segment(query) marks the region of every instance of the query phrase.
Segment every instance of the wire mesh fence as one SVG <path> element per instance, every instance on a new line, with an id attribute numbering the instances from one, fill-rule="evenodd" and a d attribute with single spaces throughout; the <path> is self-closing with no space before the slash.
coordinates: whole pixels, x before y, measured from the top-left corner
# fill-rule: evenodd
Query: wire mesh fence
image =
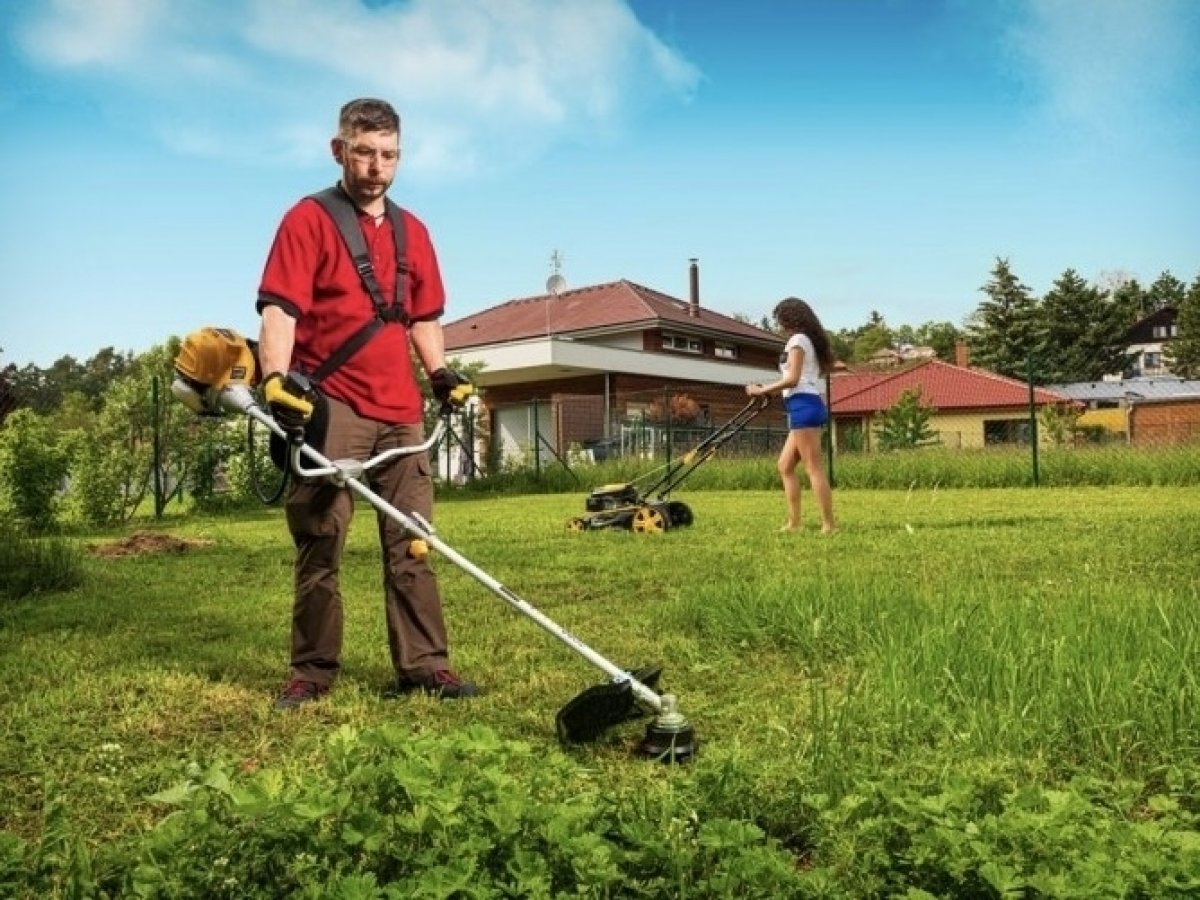
<path id="1" fill-rule="evenodd" d="M 923 425 L 910 445 L 889 445 L 881 438 L 890 410 L 848 410 L 837 400 L 836 374 L 826 396 L 832 420 L 825 430 L 826 464 L 837 486 L 905 486 L 916 482 L 968 486 L 1105 483 L 1200 483 L 1200 397 L 1120 398 L 1113 402 L 1085 402 L 1057 392 L 1048 397 L 1038 386 L 1035 402 L 1001 407 L 943 411 L 928 406 L 918 411 Z M 528 400 L 479 407 L 469 441 L 453 434 L 460 458 L 470 450 L 470 463 L 460 460 L 457 480 L 519 470 L 540 478 L 547 471 L 585 472 L 592 466 L 619 462 L 630 468 L 667 464 L 708 440 L 747 405 L 743 386 L 693 383 L 614 392 L 609 395 L 555 392 Z M 785 412 L 776 398 L 762 412 L 722 442 L 714 458 L 729 461 L 759 461 L 767 479 L 774 479 L 773 464 L 787 435 Z M 443 474 L 452 470 L 444 461 L 438 467 Z"/>

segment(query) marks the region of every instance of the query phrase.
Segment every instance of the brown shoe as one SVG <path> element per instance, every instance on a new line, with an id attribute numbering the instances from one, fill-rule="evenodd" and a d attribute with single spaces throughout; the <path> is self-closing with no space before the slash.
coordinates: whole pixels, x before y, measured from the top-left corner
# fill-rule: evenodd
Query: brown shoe
<path id="1" fill-rule="evenodd" d="M 306 703 L 317 700 L 328 693 L 329 688 L 303 679 L 292 678 L 284 687 L 273 705 L 275 710 L 289 710 L 294 709 Z"/>
<path id="2" fill-rule="evenodd" d="M 474 683 L 462 679 L 449 669 L 442 669 L 420 676 L 399 676 L 394 686 L 388 693 L 389 696 L 400 696 L 416 691 L 445 700 L 468 698 L 478 696 L 481 690 Z"/>

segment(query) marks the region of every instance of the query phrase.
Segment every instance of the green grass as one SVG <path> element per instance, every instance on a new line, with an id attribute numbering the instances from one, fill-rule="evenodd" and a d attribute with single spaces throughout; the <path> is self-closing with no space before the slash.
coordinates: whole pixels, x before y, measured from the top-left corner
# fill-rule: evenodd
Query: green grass
<path id="1" fill-rule="evenodd" d="M 642 725 L 625 726 L 597 747 L 565 751 L 554 742 L 554 712 L 602 674 L 461 571 L 438 560 L 456 668 L 485 685 L 486 696 L 463 704 L 381 698 L 389 673 L 371 509 L 361 506 L 345 560 L 346 642 L 343 678 L 329 699 L 290 716 L 272 713 L 269 702 L 285 676 L 290 609 L 290 544 L 278 509 L 230 518 L 181 518 L 150 527 L 206 542 L 181 553 L 86 559 L 83 587 L 0 604 L 0 816 L 4 830 L 30 841 L 42 835 L 48 797 L 62 800 L 71 831 L 94 849 L 132 838 L 165 814 L 148 796 L 181 780 L 190 764 L 224 760 L 234 772 L 306 773 L 319 765 L 334 729 L 399 724 L 421 735 L 454 737 L 484 723 L 503 740 L 527 742 L 532 754 L 617 797 L 657 797 L 697 812 L 753 822 L 793 854 L 803 870 L 837 876 L 848 894 L 869 895 L 879 871 L 892 871 L 890 885 L 938 883 L 897 864 L 896 834 L 877 834 L 879 821 L 905 822 L 912 804 L 966 781 L 973 792 L 1082 791 L 1106 812 L 1092 823 L 1145 818 L 1160 795 L 1178 806 L 1193 853 L 1182 866 L 1200 875 L 1200 803 L 1200 489 L 1191 487 L 1006 490 L 838 491 L 839 534 L 780 534 L 784 503 L 777 489 L 680 492 L 696 513 L 695 526 L 659 535 L 566 532 L 565 520 L 583 512 L 583 493 L 443 501 L 438 508 L 438 534 L 492 576 L 619 665 L 665 664 L 664 688 L 676 693 L 703 746 L 695 762 L 678 770 L 634 760 L 628 752 Z M 120 537 L 114 534 L 76 537 L 84 547 Z"/>

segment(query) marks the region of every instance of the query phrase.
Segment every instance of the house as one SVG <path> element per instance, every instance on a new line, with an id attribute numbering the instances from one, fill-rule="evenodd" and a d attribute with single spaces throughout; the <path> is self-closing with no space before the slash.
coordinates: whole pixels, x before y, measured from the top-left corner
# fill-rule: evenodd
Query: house
<path id="1" fill-rule="evenodd" d="M 685 301 L 624 279 L 602 284 L 511 300 L 443 326 L 447 354 L 465 365 L 483 364 L 478 380 L 486 417 L 485 427 L 507 456 L 535 450 L 560 455 L 571 449 L 594 449 L 597 456 L 638 429 L 638 440 L 645 440 L 645 421 L 665 420 L 702 425 L 727 420 L 745 403 L 742 385 L 775 377 L 784 340 L 775 334 L 700 306 L 697 267 L 692 262 L 690 299 Z"/>
<path id="2" fill-rule="evenodd" d="M 887 347 L 875 352 L 868 360 L 868 364 L 874 367 L 883 368 L 896 367 L 917 360 L 935 358 L 937 354 L 933 347 L 921 345 L 902 344 L 896 347 Z"/>
<path id="3" fill-rule="evenodd" d="M 920 390 L 921 404 L 932 409 L 929 425 L 941 445 L 954 448 L 978 448 L 1029 442 L 1031 398 L 1029 384 L 980 369 L 956 365 L 936 359 L 929 359 L 895 372 L 861 371 L 832 374 L 829 388 L 835 447 L 844 450 L 872 449 L 875 430 L 879 427 L 882 413 L 895 405 L 905 391 Z M 1032 400 L 1034 407 L 1073 405 L 1072 399 L 1054 391 L 1039 388 L 1034 390 Z"/>
<path id="4" fill-rule="evenodd" d="M 1085 410 L 1076 421 L 1076 427 L 1095 429 L 1134 445 L 1157 446 L 1200 441 L 1200 380 L 1186 380 L 1169 375 L 1158 377 L 1140 377 L 1050 385 L 1046 388 L 1084 404 Z"/>
<path id="5" fill-rule="evenodd" d="M 1129 374 L 1135 377 L 1155 377 L 1171 374 L 1164 364 L 1164 347 L 1177 336 L 1177 308 L 1165 306 L 1138 320 L 1130 329 L 1126 337 L 1127 353 L 1130 357 Z"/>
<path id="6" fill-rule="evenodd" d="M 446 352 L 460 364 L 483 366 L 476 379 L 483 405 L 482 426 L 502 457 L 544 462 L 584 450 L 594 457 L 652 449 L 667 428 L 678 438 L 690 425 L 698 430 L 729 420 L 745 403 L 744 384 L 775 379 L 784 341 L 779 335 L 702 307 L 699 300 L 697 268 L 692 263 L 690 298 L 686 301 L 624 279 L 612 282 L 511 300 L 444 325 Z M 829 396 L 836 446 L 840 449 L 870 449 L 881 416 L 906 390 L 921 387 L 923 403 L 936 409 L 930 423 L 942 445 L 965 448 L 1029 442 L 1030 393 L 1027 384 L 982 370 L 917 356 L 885 371 L 836 371 L 830 379 Z M 761 421 L 773 452 L 784 430 L 778 408 Z M 1040 388 L 1034 394 L 1034 406 L 1073 404 L 1072 398 Z"/>

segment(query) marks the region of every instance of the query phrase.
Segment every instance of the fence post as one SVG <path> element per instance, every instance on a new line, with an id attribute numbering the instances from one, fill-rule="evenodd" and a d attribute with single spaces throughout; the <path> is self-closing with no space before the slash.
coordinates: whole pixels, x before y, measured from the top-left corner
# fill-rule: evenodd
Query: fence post
<path id="1" fill-rule="evenodd" d="M 534 457 L 535 479 L 539 481 L 541 477 L 540 456 L 540 429 L 538 417 L 538 401 L 535 397 L 532 402 L 532 427 L 533 439 L 532 446 Z"/>
<path id="2" fill-rule="evenodd" d="M 825 443 L 827 454 L 827 477 L 831 488 L 836 486 L 836 482 L 834 470 L 834 448 L 835 444 L 834 437 L 834 422 L 831 395 L 832 372 L 827 372 L 825 378 L 825 398 L 828 420 L 823 439 Z"/>
<path id="3" fill-rule="evenodd" d="M 152 379 L 152 438 L 154 507 L 156 519 L 161 519 L 164 507 L 162 477 L 160 428 L 161 430 L 161 415 L 159 386 L 160 382 L 159 376 L 155 375 Z"/>
<path id="4" fill-rule="evenodd" d="M 672 448 L 673 433 L 672 420 L 672 412 L 668 388 L 664 386 L 663 391 L 663 408 L 665 412 L 665 465 L 668 471 L 670 467 Z"/>
<path id="5" fill-rule="evenodd" d="M 1032 460 L 1032 479 L 1034 487 L 1039 486 L 1040 480 L 1038 450 L 1038 436 L 1036 412 L 1033 361 L 1033 356 L 1031 352 L 1027 357 L 1027 373 L 1029 393 L 1029 414 Z"/>

